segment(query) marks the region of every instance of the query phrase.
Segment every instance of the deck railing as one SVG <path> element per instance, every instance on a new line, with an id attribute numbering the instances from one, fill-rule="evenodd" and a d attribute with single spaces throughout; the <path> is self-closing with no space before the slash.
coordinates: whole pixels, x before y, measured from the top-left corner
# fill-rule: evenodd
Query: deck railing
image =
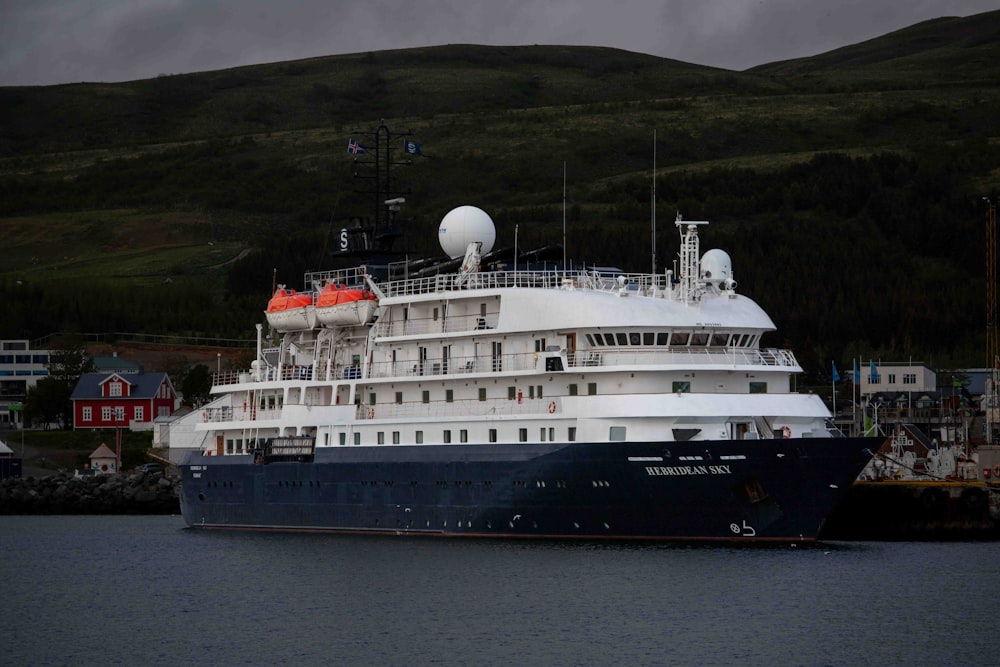
<path id="1" fill-rule="evenodd" d="M 367 378 L 412 377 L 432 377 L 480 373 L 488 374 L 525 371 L 552 372 L 579 368 L 648 367 L 679 366 L 693 367 L 704 366 L 730 367 L 741 366 L 757 366 L 797 368 L 799 364 L 791 350 L 735 348 L 697 348 L 659 350 L 621 350 L 585 351 L 572 354 L 532 353 L 505 354 L 497 357 L 486 355 L 428 359 L 421 362 L 412 360 L 376 361 L 369 366 Z M 214 381 L 215 386 L 262 381 L 289 380 L 303 380 L 328 381 L 361 379 L 363 371 L 361 365 L 347 364 L 336 364 L 327 371 L 325 365 L 315 369 L 311 366 L 291 366 L 265 369 L 258 380 L 249 372 L 232 372 L 215 375 Z M 547 362 L 547 359 L 559 359 L 557 363 Z"/>

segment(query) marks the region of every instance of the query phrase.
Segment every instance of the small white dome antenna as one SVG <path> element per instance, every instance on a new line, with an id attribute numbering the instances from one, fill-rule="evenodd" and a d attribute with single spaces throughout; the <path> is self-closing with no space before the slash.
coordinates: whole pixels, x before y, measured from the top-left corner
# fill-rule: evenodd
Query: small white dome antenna
<path id="1" fill-rule="evenodd" d="M 492 249 L 496 238 L 496 231 L 493 221 L 487 213 L 475 206 L 465 205 L 456 208 L 448 212 L 443 218 L 439 226 L 439 242 L 443 251 L 452 259 L 463 257 L 467 254 L 470 244 L 481 243 L 478 253 L 483 254 L 489 253 Z"/>
<path id="2" fill-rule="evenodd" d="M 722 291 L 733 291 L 738 283 L 733 279 L 732 262 L 730 256 L 724 251 L 720 249 L 709 249 L 702 257 L 700 263 L 701 280 L 707 284 L 713 285 Z"/>

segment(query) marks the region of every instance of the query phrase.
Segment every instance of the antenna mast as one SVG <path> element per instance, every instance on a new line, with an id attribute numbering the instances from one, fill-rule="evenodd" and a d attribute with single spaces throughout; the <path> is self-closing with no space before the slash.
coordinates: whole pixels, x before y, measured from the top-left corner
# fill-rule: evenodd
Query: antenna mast
<path id="1" fill-rule="evenodd" d="M 652 269 L 651 273 L 655 275 L 657 271 L 656 252 L 656 130 L 654 127 L 653 142 L 653 159 L 652 182 L 651 227 L 652 225 Z"/>
<path id="2" fill-rule="evenodd" d="M 990 383 L 986 401 L 986 445 L 993 445 L 993 427 L 996 422 L 995 416 L 998 395 L 997 385 L 1000 374 L 998 367 L 1000 360 L 1000 346 L 998 340 L 996 290 L 997 277 L 996 236 L 996 207 L 988 197 L 983 197 L 987 205 L 986 236 L 987 273 L 986 278 L 986 343 Z"/>
<path id="3" fill-rule="evenodd" d="M 563 225 L 563 239 L 562 243 L 563 249 L 563 259 L 562 263 L 563 271 L 567 273 L 568 269 L 566 262 L 566 163 L 564 160 L 563 165 L 563 219 L 562 221 Z"/>

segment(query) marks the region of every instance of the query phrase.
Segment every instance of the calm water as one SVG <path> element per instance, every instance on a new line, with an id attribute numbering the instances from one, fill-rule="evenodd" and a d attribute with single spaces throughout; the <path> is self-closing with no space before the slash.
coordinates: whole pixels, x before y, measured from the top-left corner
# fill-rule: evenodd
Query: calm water
<path id="1" fill-rule="evenodd" d="M 1000 662 L 994 631 L 1000 619 L 1000 543 L 844 543 L 814 548 L 748 548 L 507 542 L 207 532 L 185 529 L 180 517 L 0 517 L 0 665 L 414 665 L 425 664 L 466 665 L 982 665 Z"/>

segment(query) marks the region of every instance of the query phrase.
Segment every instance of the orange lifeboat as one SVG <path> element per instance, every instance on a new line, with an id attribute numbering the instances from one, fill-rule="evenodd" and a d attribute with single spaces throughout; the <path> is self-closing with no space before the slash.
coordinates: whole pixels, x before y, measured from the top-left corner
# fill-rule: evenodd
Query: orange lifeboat
<path id="1" fill-rule="evenodd" d="M 268 323 L 275 330 L 280 332 L 313 329 L 316 325 L 316 317 L 313 302 L 313 295 L 309 293 L 299 293 L 294 290 L 279 286 L 269 301 L 265 312 Z"/>
<path id="2" fill-rule="evenodd" d="M 372 320 L 378 304 L 376 296 L 369 291 L 357 288 L 349 288 L 341 284 L 329 284 L 320 293 L 316 301 L 315 311 L 319 323 L 326 327 L 345 326 L 354 326 L 366 324 Z"/>

